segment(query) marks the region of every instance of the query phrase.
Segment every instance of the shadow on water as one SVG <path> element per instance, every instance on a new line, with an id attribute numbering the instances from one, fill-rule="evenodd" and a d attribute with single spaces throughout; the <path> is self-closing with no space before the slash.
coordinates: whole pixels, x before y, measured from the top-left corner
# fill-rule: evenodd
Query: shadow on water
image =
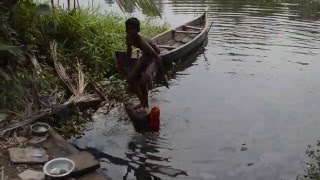
<path id="1" fill-rule="evenodd" d="M 206 38 L 202 44 L 201 46 L 187 54 L 186 56 L 182 58 L 178 61 L 170 65 L 169 64 L 165 65 L 167 66 L 166 68 L 168 72 L 167 75 L 169 79 L 167 80 L 177 79 L 178 76 L 183 74 L 180 72 L 184 72 L 187 69 L 195 65 L 195 63 L 197 59 L 200 55 L 203 55 L 206 63 L 207 71 L 209 67 L 208 65 L 209 63 L 204 53 L 205 51 L 205 47 L 207 46 L 208 42 L 208 38 Z M 154 84 L 153 89 L 156 88 L 164 86 L 164 85 L 162 82 L 160 77 L 157 77 L 156 84 Z M 170 84 L 170 80 L 168 85 L 173 85 L 171 84 Z"/>
<path id="2" fill-rule="evenodd" d="M 194 15 L 203 11 L 204 7 L 210 4 L 210 18 L 214 23 L 206 42 L 201 47 L 184 58 L 171 69 L 169 91 L 158 84 L 154 91 L 160 91 L 150 99 L 162 109 L 161 130 L 160 135 L 143 135 L 135 133 L 130 122 L 121 120 L 117 113 L 125 112 L 117 109 L 115 118 L 109 114 L 96 117 L 92 130 L 86 131 L 82 138 L 70 140 L 83 150 L 88 150 L 100 160 L 103 172 L 113 179 L 179 179 L 222 179 L 233 180 L 262 179 L 294 179 L 298 172 L 303 170 L 302 163 L 306 144 L 319 135 L 319 128 L 320 87 L 317 82 L 319 74 L 319 38 L 320 2 L 315 0 L 209 0 L 157 0 L 155 5 L 164 8 L 159 8 L 163 18 L 174 27 L 193 19 Z M 250 148 L 238 151 L 236 147 L 244 141 Z M 180 78 L 186 74 L 189 78 Z M 129 5 L 128 12 L 133 11 Z M 107 0 L 111 4 L 116 2 Z"/>
<path id="3" fill-rule="evenodd" d="M 163 157 L 160 153 L 164 150 L 171 150 L 168 144 L 165 143 L 166 139 L 162 138 L 160 133 L 137 134 L 137 133 L 132 134 L 125 129 L 126 127 L 121 127 L 122 126 L 126 126 L 122 120 L 125 115 L 123 110 L 119 109 L 114 118 L 98 118 L 100 122 L 108 121 L 108 126 L 113 123 L 115 127 L 104 127 L 98 124 L 98 129 L 94 129 L 87 131 L 83 137 L 78 140 L 75 139 L 71 142 L 80 150 L 84 150 L 90 152 L 97 159 L 99 159 L 102 164 L 102 168 L 107 172 L 109 163 L 117 166 L 121 166 L 126 172 L 122 174 L 123 179 L 132 179 L 128 176 L 133 176 L 137 179 L 147 180 L 150 179 L 162 179 L 163 176 L 174 178 L 179 176 L 188 176 L 188 172 L 170 166 L 171 162 L 170 158 Z M 207 43 L 207 38 L 201 46 L 201 47 L 191 52 L 172 67 L 170 74 L 170 80 L 177 78 L 183 70 L 184 71 L 190 67 L 194 66 L 199 56 L 204 54 Z M 99 148 L 101 142 L 105 148 L 110 146 L 109 139 L 117 143 L 112 146 L 121 146 L 121 140 L 123 137 L 127 142 L 125 146 L 126 148 L 123 154 L 121 153 L 122 149 L 115 148 L 121 155 L 114 155 L 112 151 L 108 147 L 108 154 L 104 148 Z M 95 145 L 88 145 L 87 142 L 94 139 L 101 139 L 101 141 L 93 143 Z M 120 138 L 117 131 L 122 131 L 122 133 Z M 100 130 L 104 133 L 99 134 Z M 157 84 L 157 86 L 162 86 L 161 84 Z M 80 140 L 85 138 L 84 142 Z M 122 124 L 121 126 L 117 125 Z"/>
<path id="4" fill-rule="evenodd" d="M 188 176 L 187 172 L 177 169 L 171 167 L 167 165 L 159 165 L 162 163 L 170 163 L 170 158 L 165 158 L 150 154 L 155 153 L 160 153 L 159 149 L 161 148 L 157 143 L 159 139 L 158 134 L 145 134 L 137 137 L 133 136 L 130 142 L 128 142 L 127 147 L 129 151 L 128 153 L 125 153 L 125 159 L 113 156 L 104 152 L 100 151 L 96 148 L 88 147 L 84 149 L 78 147 L 78 149 L 88 151 L 94 156 L 102 162 L 107 162 L 112 164 L 126 167 L 126 172 L 123 178 L 124 180 L 128 179 L 128 175 L 133 172 L 133 175 L 139 180 L 139 179 L 143 180 L 154 179 L 158 180 L 161 179 L 157 174 L 165 175 L 171 177 L 176 177 L 181 175 Z"/>
<path id="5" fill-rule="evenodd" d="M 178 76 L 183 75 L 182 71 L 183 72 L 187 69 L 195 65 L 195 63 L 200 55 L 203 55 L 205 60 L 207 64 L 207 69 L 209 68 L 208 63 L 209 63 L 204 53 L 205 51 L 205 47 L 206 47 L 208 43 L 208 39 L 207 37 L 200 47 L 194 50 L 188 54 L 184 57 L 180 59 L 181 60 L 177 62 L 168 67 L 168 71 L 167 75 L 169 79 L 169 85 L 172 85 L 170 81 L 173 79 L 177 79 Z M 159 87 L 164 86 L 162 83 L 158 83 L 153 87 L 155 88 Z M 160 82 L 160 80 L 157 80 L 157 82 Z"/>

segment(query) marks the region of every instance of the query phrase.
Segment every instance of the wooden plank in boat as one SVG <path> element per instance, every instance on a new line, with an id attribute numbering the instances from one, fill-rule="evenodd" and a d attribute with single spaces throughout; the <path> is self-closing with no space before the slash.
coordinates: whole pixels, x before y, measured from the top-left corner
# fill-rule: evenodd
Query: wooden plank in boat
<path id="1" fill-rule="evenodd" d="M 170 45 L 168 46 L 175 44 L 177 42 L 173 39 L 170 39 L 170 40 L 163 44 L 161 45 Z"/>
<path id="2" fill-rule="evenodd" d="M 180 33 L 176 33 L 178 34 L 175 34 L 173 39 L 177 41 L 180 41 L 188 35 L 186 34 Z"/>
<path id="3" fill-rule="evenodd" d="M 158 47 L 168 49 L 174 49 L 178 47 L 167 45 L 158 45 Z"/>
<path id="4" fill-rule="evenodd" d="M 166 42 L 170 40 L 171 38 L 172 40 L 173 33 L 172 35 L 172 31 L 169 31 L 161 35 L 155 39 L 152 39 L 153 42 L 157 44 L 166 44 Z"/>
<path id="5" fill-rule="evenodd" d="M 177 41 L 176 43 L 172 45 L 172 46 L 177 48 L 183 45 L 184 43 Z"/>
<path id="6" fill-rule="evenodd" d="M 185 43 L 187 43 L 193 39 L 194 38 L 192 38 L 188 36 L 187 36 L 181 40 L 180 41 L 180 42 Z"/>
<path id="7" fill-rule="evenodd" d="M 203 29 L 199 27 L 185 25 L 184 27 L 192 29 L 201 30 Z"/>
<path id="8" fill-rule="evenodd" d="M 186 31 L 174 30 L 173 32 L 177 33 L 181 33 L 192 34 L 198 34 L 201 32 L 199 31 Z"/>
<path id="9" fill-rule="evenodd" d="M 177 35 L 176 33 L 174 38 L 173 38 L 175 41 L 185 43 L 184 40 L 187 36 L 188 38 L 188 34 L 177 33 Z"/>
<path id="10" fill-rule="evenodd" d="M 169 52 L 169 50 L 164 48 L 160 48 L 161 55 L 162 54 Z"/>
<path id="11" fill-rule="evenodd" d="M 193 39 L 199 34 L 188 34 L 188 38 L 189 36 L 192 40 Z"/>

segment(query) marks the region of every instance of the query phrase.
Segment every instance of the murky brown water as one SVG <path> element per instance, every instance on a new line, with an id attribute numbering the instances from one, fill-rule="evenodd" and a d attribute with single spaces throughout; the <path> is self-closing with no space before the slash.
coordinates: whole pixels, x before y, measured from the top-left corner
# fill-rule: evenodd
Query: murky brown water
<path id="1" fill-rule="evenodd" d="M 164 179 L 217 179 L 222 180 L 295 179 L 298 173 L 302 173 L 305 165 L 305 151 L 308 144 L 312 144 L 319 138 L 320 116 L 320 85 L 319 81 L 320 71 L 320 1 L 307 1 L 303 2 L 292 0 L 273 1 L 251 0 L 244 1 L 232 0 L 192 0 L 157 0 L 157 4 L 166 20 L 174 27 L 190 20 L 208 4 L 211 4 L 210 18 L 215 23 L 203 48 L 185 58 L 186 61 L 170 82 L 170 90 L 161 86 L 151 99 L 151 103 L 161 107 L 162 130 L 158 135 L 140 135 L 135 133 L 130 122 L 118 119 L 120 112 L 115 110 L 111 116 L 96 115 L 96 121 L 81 139 L 69 140 L 81 148 L 89 150 L 101 159 L 101 164 L 106 174 L 113 179 L 136 179 L 146 179 L 152 175 Z M 113 1 L 108 1 L 102 6 L 106 9 L 117 9 Z"/>

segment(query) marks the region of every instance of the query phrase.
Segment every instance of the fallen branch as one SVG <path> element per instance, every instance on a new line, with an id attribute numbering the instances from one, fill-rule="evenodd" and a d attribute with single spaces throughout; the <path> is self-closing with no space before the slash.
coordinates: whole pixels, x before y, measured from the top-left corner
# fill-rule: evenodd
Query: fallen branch
<path id="1" fill-rule="evenodd" d="M 100 85 L 92 83 L 88 85 L 92 85 L 93 86 L 93 90 L 101 97 L 102 101 L 106 101 L 107 100 L 106 96 L 101 89 L 102 88 L 98 86 Z"/>
<path id="2" fill-rule="evenodd" d="M 0 69 L 0 73 L 5 80 L 7 81 L 11 81 L 12 80 L 10 76 L 5 72 L 5 69 L 4 71 L 1 67 Z"/>
<path id="3" fill-rule="evenodd" d="M 95 94 L 89 94 L 85 95 L 81 95 L 75 96 L 70 97 L 68 101 L 61 105 L 52 106 L 51 108 L 46 108 L 38 111 L 41 112 L 43 113 L 41 113 L 27 118 L 22 120 L 22 121 L 11 125 L 8 127 L 1 129 L 0 130 L 0 137 L 1 137 L 6 133 L 20 127 L 24 126 L 42 118 L 46 116 L 49 116 L 57 113 L 62 109 L 68 108 L 74 106 L 79 106 L 79 105 L 95 103 L 101 102 L 101 99 L 99 95 Z"/>
<path id="4" fill-rule="evenodd" d="M 61 63 L 59 62 L 58 61 L 57 52 L 56 47 L 57 49 L 57 45 L 54 41 L 53 43 L 50 43 L 51 55 L 52 59 L 54 63 L 55 69 L 58 74 L 60 78 L 68 88 L 74 95 L 76 95 L 78 94 L 77 90 L 73 85 L 72 81 L 68 76 L 65 69 Z"/>
<path id="5" fill-rule="evenodd" d="M 101 99 L 99 95 L 95 94 L 88 94 L 84 95 L 72 96 L 69 100 L 64 103 L 64 105 L 69 106 L 71 105 L 76 106 L 82 104 L 96 102 L 101 101 Z"/>
<path id="6" fill-rule="evenodd" d="M 21 122 L 16 123 L 11 125 L 9 125 L 9 127 L 4 128 L 0 130 L 0 137 L 1 137 L 6 133 L 10 131 L 20 127 L 28 124 L 34 122 L 34 121 L 50 114 L 50 109 L 46 109 L 48 110 L 45 110 L 45 112 L 39 114 L 32 117 L 29 117 L 25 119 Z"/>
<path id="7" fill-rule="evenodd" d="M 55 105 L 51 105 L 48 107 L 43 108 L 36 111 L 39 114 L 33 115 L 31 118 L 30 116 L 20 122 L 13 124 L 6 128 L 0 129 L 0 136 L 2 136 L 6 133 L 20 127 L 31 123 L 46 116 L 49 116 L 53 114 L 57 114 L 61 109 L 65 109 L 74 106 L 79 106 L 85 104 L 97 103 L 102 101 L 106 99 L 100 90 L 94 85 L 95 94 L 85 94 L 84 91 L 86 86 L 85 81 L 85 76 L 81 69 L 81 67 L 78 63 L 78 80 L 77 85 L 73 85 L 73 80 L 68 76 L 65 69 L 62 64 L 58 61 L 56 49 L 58 45 L 54 42 L 50 43 L 51 53 L 57 73 L 62 81 L 68 88 L 73 94 L 67 101 L 62 104 Z M 30 112 L 29 114 L 31 114 L 31 110 Z"/>

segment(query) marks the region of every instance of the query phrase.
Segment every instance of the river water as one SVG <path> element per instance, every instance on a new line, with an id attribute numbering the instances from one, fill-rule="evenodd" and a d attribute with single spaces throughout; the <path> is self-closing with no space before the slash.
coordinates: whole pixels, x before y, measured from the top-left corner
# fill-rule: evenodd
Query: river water
<path id="1" fill-rule="evenodd" d="M 161 130 L 159 134 L 142 135 L 135 132 L 130 122 L 122 119 L 123 109 L 115 109 L 108 115 L 94 115 L 95 122 L 88 125 L 88 130 L 81 138 L 71 138 L 70 142 L 82 149 L 90 151 L 100 159 L 103 172 L 112 179 L 147 179 L 151 178 L 172 179 L 251 180 L 263 179 L 268 180 L 295 179 L 299 173 L 303 173 L 307 159 L 305 152 L 309 144 L 314 144 L 320 136 L 320 82 L 320 1 L 304 1 L 248 0 L 244 1 L 234 0 L 158 0 L 156 3 L 164 19 L 174 27 L 192 19 L 210 3 L 210 18 L 214 23 L 207 40 L 201 48 L 184 58 L 185 61 L 170 81 L 170 90 L 159 86 L 150 99 L 152 105 L 158 105 L 161 110 Z M 110 0 L 101 4 L 106 9 L 116 9 L 118 4 Z"/>

